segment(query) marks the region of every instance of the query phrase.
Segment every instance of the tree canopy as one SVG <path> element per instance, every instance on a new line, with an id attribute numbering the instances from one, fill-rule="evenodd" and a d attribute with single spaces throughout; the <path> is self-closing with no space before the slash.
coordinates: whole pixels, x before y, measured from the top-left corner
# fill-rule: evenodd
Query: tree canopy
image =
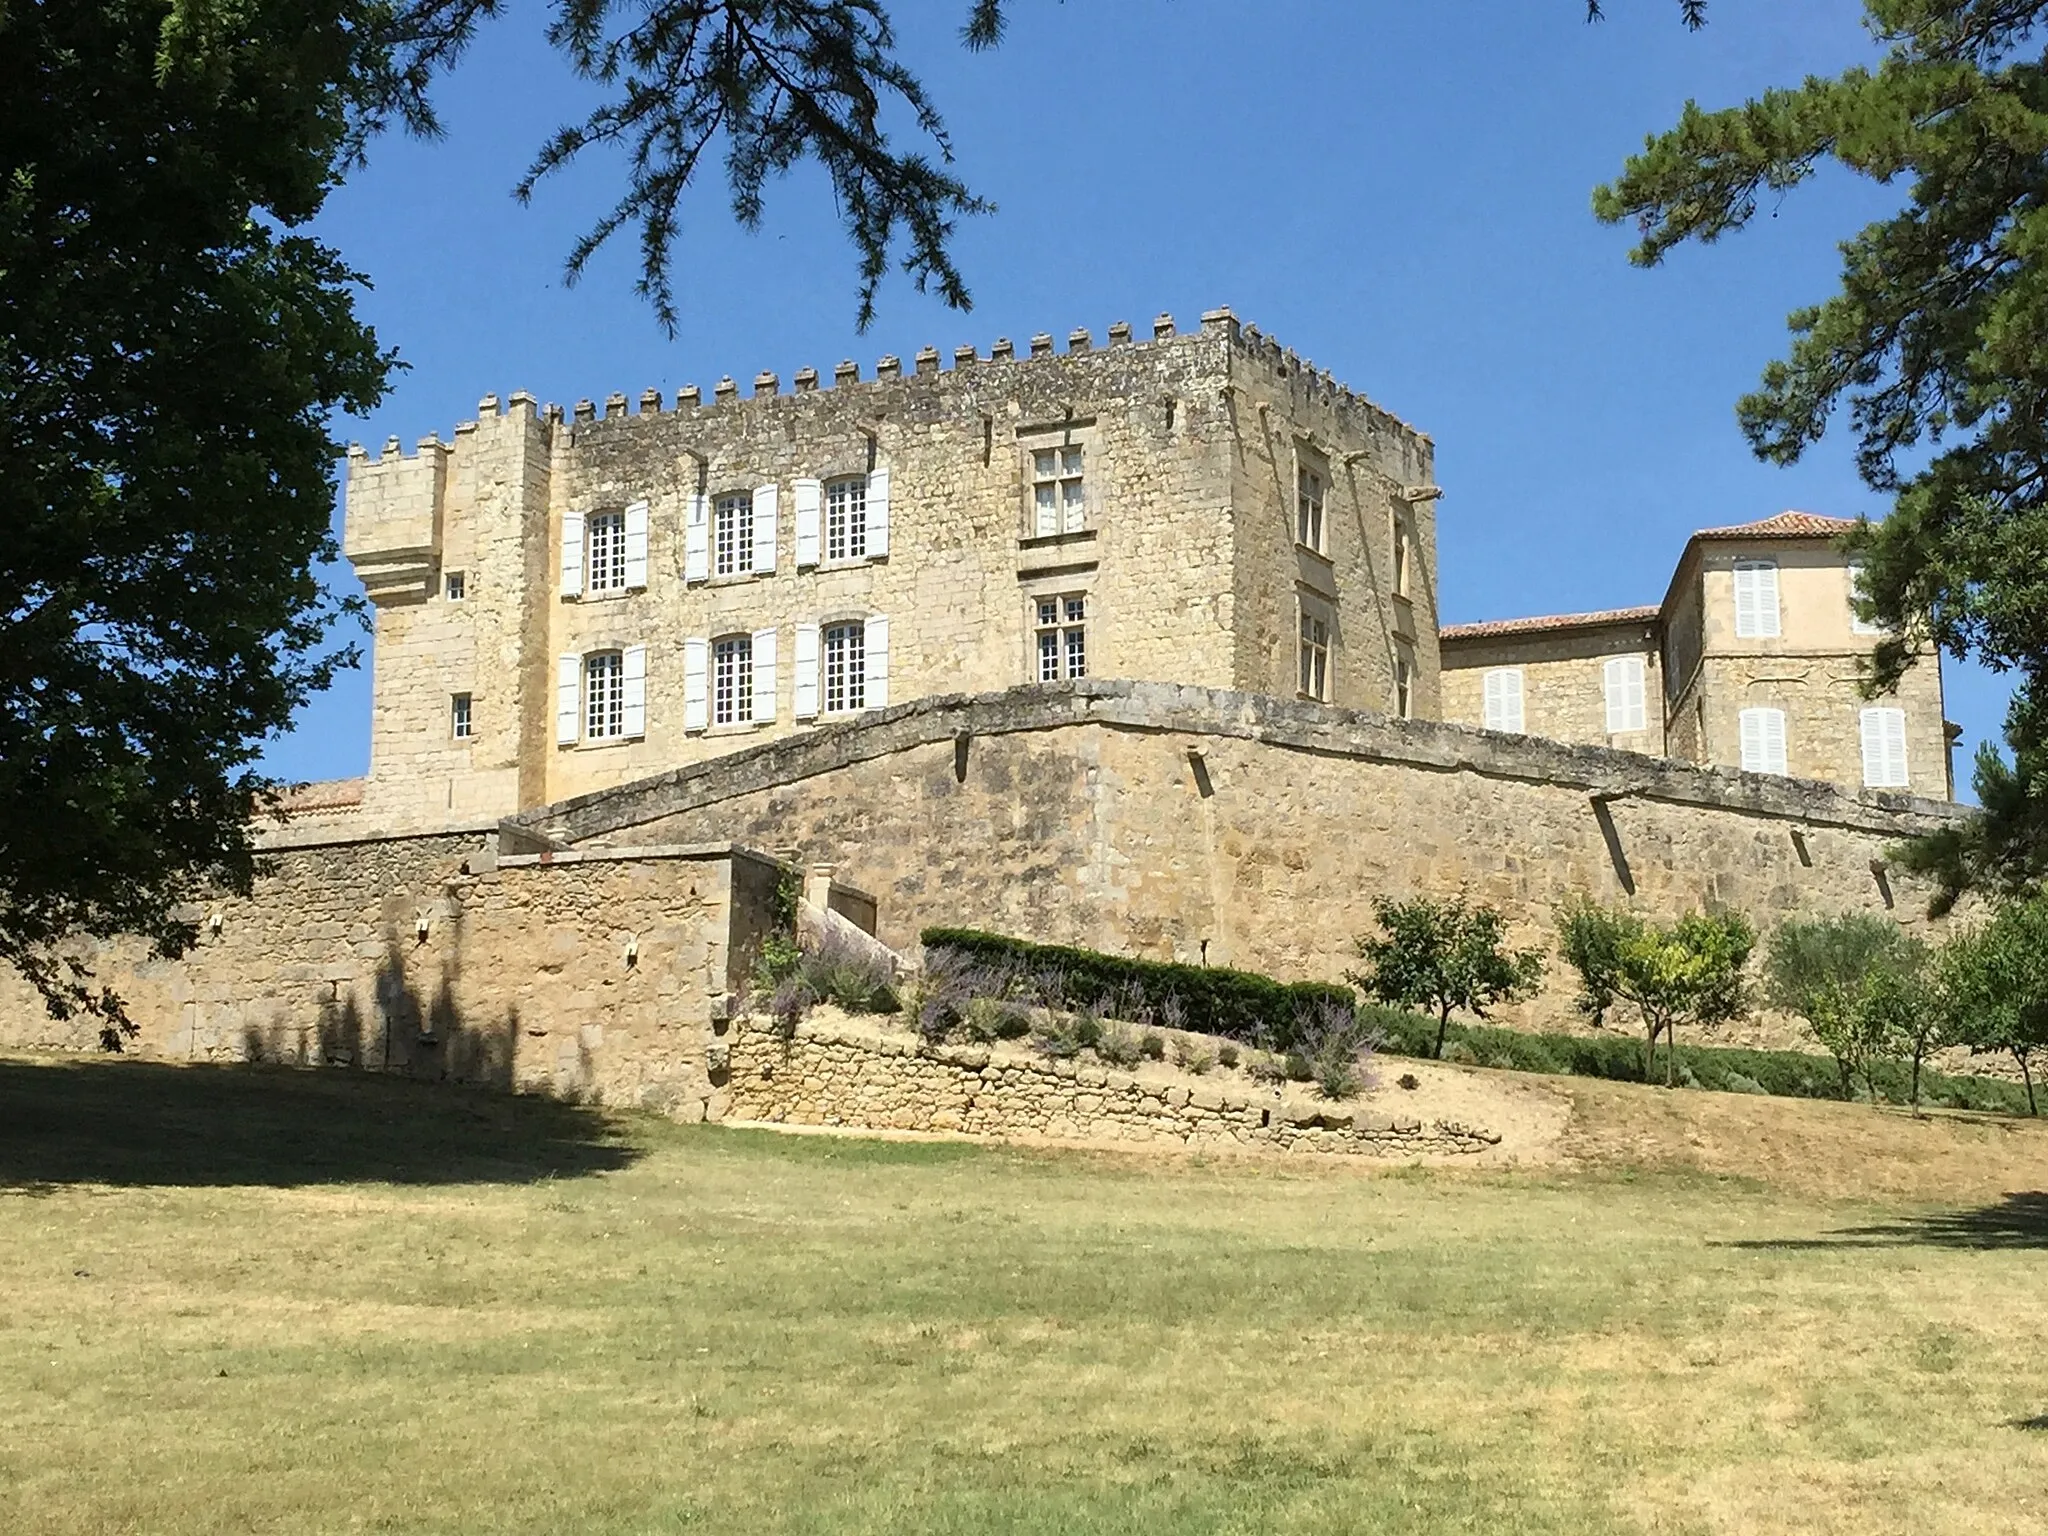
<path id="1" fill-rule="evenodd" d="M 335 253 L 298 232 L 328 193 L 364 43 L 343 3 L 237 5 L 231 43 L 203 36 L 209 15 L 181 15 L 165 0 L 78 0 L 68 5 L 0 5 L 0 465 L 0 777 L 0 956 L 29 976 L 55 1010 L 94 1009 L 118 1042 L 119 1004 L 52 947 L 68 934 L 142 933 L 165 956 L 182 952 L 194 930 L 177 906 L 201 878 L 246 886 L 252 871 L 249 818 L 260 783 L 250 768 L 261 746 L 346 656 L 322 642 L 334 606 L 317 585 L 313 560 L 328 551 L 337 446 L 326 431 L 330 411 L 368 409 L 379 397 L 391 362 L 353 312 L 354 278 Z"/>
<path id="2" fill-rule="evenodd" d="M 1865 560 L 1866 615 L 1885 626 L 1866 680 L 1872 692 L 1893 687 L 1925 640 L 2018 676 L 2005 731 L 2015 757 L 2008 769 L 1990 748 L 1977 769 L 1987 816 L 1974 828 L 1915 845 L 1907 861 L 1939 876 L 1945 904 L 1971 885 L 2009 891 L 2038 884 L 2048 858 L 2048 368 L 2048 33 L 2048 0 L 1865 0 L 1868 25 L 1885 47 L 1883 60 L 1712 112 L 1688 102 L 1675 128 L 1650 140 L 1593 202 L 1601 219 L 1633 222 L 1639 238 L 1631 259 L 1648 267 L 1684 241 L 1713 242 L 1748 225 L 1763 198 L 1789 193 L 1829 161 L 1904 192 L 1904 207 L 1846 241 L 1840 291 L 1791 315 L 1792 346 L 1737 408 L 1740 425 L 1760 458 L 1790 464 L 1846 415 L 1864 481 L 1894 499 L 1891 514 L 1852 535 Z"/>

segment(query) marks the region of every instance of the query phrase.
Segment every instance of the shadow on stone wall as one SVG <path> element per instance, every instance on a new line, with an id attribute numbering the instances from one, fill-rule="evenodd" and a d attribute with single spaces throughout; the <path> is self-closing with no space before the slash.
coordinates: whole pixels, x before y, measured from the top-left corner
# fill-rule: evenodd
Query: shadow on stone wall
<path id="1" fill-rule="evenodd" d="M 427 1183 L 520 1183 L 620 1169 L 641 1155 L 601 1111 L 556 1100 L 420 1084 L 374 1073 L 282 1070 L 258 1066 L 170 1066 L 136 1060 L 65 1060 L 40 1063 L 0 1059 L 0 1189 L 31 1193 L 80 1182 L 120 1185 L 285 1187 L 356 1182 Z"/>
<path id="2" fill-rule="evenodd" d="M 455 986 L 460 967 L 461 937 L 458 923 L 454 949 L 440 957 L 432 994 L 425 994 L 409 975 L 402 941 L 395 927 L 386 926 L 383 956 L 372 979 L 375 1017 L 366 1019 L 353 994 L 319 999 L 310 1025 L 282 1017 L 244 1030 L 241 1052 L 246 1060 L 260 1064 L 358 1069 L 433 1081 L 448 1081 L 508 1091 L 517 1084 L 516 1061 L 522 1021 L 516 1006 L 495 1022 L 467 1019 L 458 1003 Z"/>

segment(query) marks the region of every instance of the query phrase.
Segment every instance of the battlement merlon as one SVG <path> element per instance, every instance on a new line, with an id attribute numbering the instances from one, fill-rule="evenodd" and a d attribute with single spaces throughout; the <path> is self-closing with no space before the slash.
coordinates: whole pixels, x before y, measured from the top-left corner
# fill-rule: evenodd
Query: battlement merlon
<path id="1" fill-rule="evenodd" d="M 755 371 L 750 394 L 733 374 L 721 377 L 709 391 L 693 383 L 676 389 L 672 412 L 663 410 L 663 394 L 648 388 L 635 397 L 624 391 L 575 403 L 567 412 L 551 406 L 543 414 L 548 424 L 565 423 L 573 430 L 610 427 L 630 418 L 715 418 L 719 413 L 779 409 L 850 392 L 873 400 L 876 414 L 886 413 L 905 392 L 943 388 L 954 378 L 984 388 L 996 382 L 995 369 L 1082 368 L 1116 370 L 1121 359 L 1159 347 L 1184 348 L 1224 343 L 1225 353 L 1285 395 L 1328 408 L 1352 431 L 1409 440 L 1427 454 L 1431 439 L 1417 429 L 1240 320 L 1227 307 L 1204 312 L 1197 330 L 1180 330 L 1169 313 L 1154 318 L 1147 337 L 1126 322 L 1112 323 L 1104 346 L 1085 328 L 1071 331 L 1063 354 L 1050 333 L 1038 333 L 1021 346 L 1001 337 L 985 352 L 969 344 L 953 348 L 948 369 L 937 346 L 920 347 L 908 367 L 897 354 L 881 357 L 871 380 L 851 358 L 828 370 L 806 366 L 795 371 L 793 393 L 784 388 L 780 372 Z M 494 395 L 482 411 L 488 419 L 497 408 Z M 532 396 L 512 395 L 515 408 Z M 474 427 L 467 422 L 456 429 L 458 436 Z"/>

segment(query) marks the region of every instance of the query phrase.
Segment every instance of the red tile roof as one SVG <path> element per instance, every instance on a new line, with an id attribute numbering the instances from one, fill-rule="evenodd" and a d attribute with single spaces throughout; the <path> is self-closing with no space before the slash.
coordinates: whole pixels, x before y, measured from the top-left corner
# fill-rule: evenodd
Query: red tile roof
<path id="1" fill-rule="evenodd" d="M 1613 625 L 1650 623 L 1657 620 L 1661 610 L 1653 605 L 1582 613 L 1487 621 L 1444 626 L 1439 629 L 1440 640 L 1451 640 L 1602 627 Z"/>
<path id="2" fill-rule="evenodd" d="M 1856 526 L 1856 520 L 1832 517 L 1795 510 L 1789 510 L 1769 518 L 1745 524 L 1699 530 L 1691 536 L 1695 539 L 1808 538 L 1835 538 Z"/>
<path id="3" fill-rule="evenodd" d="M 361 777 L 301 784 L 284 789 L 278 796 L 277 808 L 288 814 L 300 814 L 318 811 L 354 808 L 362 803 L 365 782 Z"/>

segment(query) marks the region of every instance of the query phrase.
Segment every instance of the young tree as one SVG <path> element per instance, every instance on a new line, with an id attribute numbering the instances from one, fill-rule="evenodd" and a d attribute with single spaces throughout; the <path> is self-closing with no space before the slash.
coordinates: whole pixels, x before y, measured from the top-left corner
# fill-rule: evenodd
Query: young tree
<path id="1" fill-rule="evenodd" d="M 1907 1053 L 1909 1023 L 1917 1008 L 1923 1017 L 1931 1013 L 1917 986 L 1925 949 L 1887 920 L 1866 913 L 1786 921 L 1773 933 L 1766 962 L 1765 991 L 1771 1005 L 1804 1018 L 1838 1065 L 1844 1099 L 1851 1097 L 1853 1078 L 1860 1073 L 1874 1103 L 1878 1099 L 1874 1074 L 1877 1063 Z"/>
<path id="2" fill-rule="evenodd" d="M 1654 1070 L 1654 1046 L 1661 1035 L 1667 1042 L 1666 1085 L 1674 1080 L 1675 1029 L 1681 1024 L 1707 1026 L 1740 1017 L 1749 1002 L 1743 971 L 1755 944 L 1755 930 L 1739 913 L 1689 914 L 1668 925 L 1655 924 L 1624 908 L 1607 908 L 1583 899 L 1567 904 L 1560 916 L 1562 950 L 1581 973 L 1581 1009 L 1598 1018 L 1616 999 L 1634 1005 L 1645 1027 L 1645 1081 Z"/>
<path id="3" fill-rule="evenodd" d="M 1405 901 L 1376 898 L 1373 911 L 1386 937 L 1362 937 L 1356 944 L 1367 968 L 1347 974 L 1347 979 L 1377 1001 L 1397 1006 L 1427 1008 L 1440 1019 L 1434 1054 L 1440 1059 L 1452 1012 L 1464 1011 L 1484 1019 L 1492 1006 L 1524 997 L 1539 983 L 1544 965 L 1542 949 L 1508 950 L 1505 920 L 1496 909 L 1458 897 L 1439 900 L 1421 896 Z"/>
<path id="4" fill-rule="evenodd" d="M 71 0 L 71 4 L 0 4 L 0 527 L 0 951 L 61 1015 L 81 1007 L 100 1014 L 109 1046 L 121 1040 L 119 1005 L 53 947 L 68 934 L 138 933 L 172 956 L 194 938 L 177 905 L 204 879 L 246 889 L 253 868 L 248 819 L 263 786 L 249 769 L 263 743 L 347 656 L 322 644 L 334 607 L 321 593 L 313 564 L 329 554 L 336 445 L 325 428 L 331 410 L 367 411 L 381 396 L 391 361 L 352 309 L 359 282 L 332 251 L 302 233 L 329 191 L 365 46 L 348 0 L 245 0 L 232 6 L 152 0 Z"/>
<path id="5" fill-rule="evenodd" d="M 2048 1049 L 2048 895 L 2001 904 L 1988 924 L 1951 940 L 1941 954 L 1942 983 L 1953 1018 L 1956 1039 L 1977 1052 L 2009 1052 L 2019 1065 L 2026 1085 L 2030 1113 L 2039 1114 L 2030 1062 L 2037 1053 Z"/>
<path id="6" fill-rule="evenodd" d="M 1926 639 L 2019 677 L 2007 724 L 2011 769 L 1979 768 L 1986 815 L 1972 828 L 1920 847 L 1911 861 L 1938 874 L 1949 902 L 1962 887 L 1998 894 L 2038 888 L 2048 857 L 2048 591 L 2048 305 L 2040 302 L 2048 217 L 2041 204 L 2044 67 L 2048 67 L 2048 0 L 1864 0 L 1869 30 L 1888 48 L 1880 64 L 1765 93 L 1737 108 L 1708 112 L 1688 102 L 1675 128 L 1652 140 L 1593 201 L 1600 219 L 1633 222 L 1640 237 L 1630 259 L 1648 267 L 1685 241 L 1711 242 L 1742 227 L 1829 161 L 1904 192 L 1904 207 L 1845 242 L 1841 290 L 1789 317 L 1794 342 L 1737 410 L 1754 452 L 1773 463 L 1793 463 L 1846 414 L 1865 483 L 1895 499 L 1890 516 L 1851 535 L 1865 559 L 1865 615 L 1890 631 L 1876 646 L 1866 684 L 1874 693 L 1894 686 Z"/>

